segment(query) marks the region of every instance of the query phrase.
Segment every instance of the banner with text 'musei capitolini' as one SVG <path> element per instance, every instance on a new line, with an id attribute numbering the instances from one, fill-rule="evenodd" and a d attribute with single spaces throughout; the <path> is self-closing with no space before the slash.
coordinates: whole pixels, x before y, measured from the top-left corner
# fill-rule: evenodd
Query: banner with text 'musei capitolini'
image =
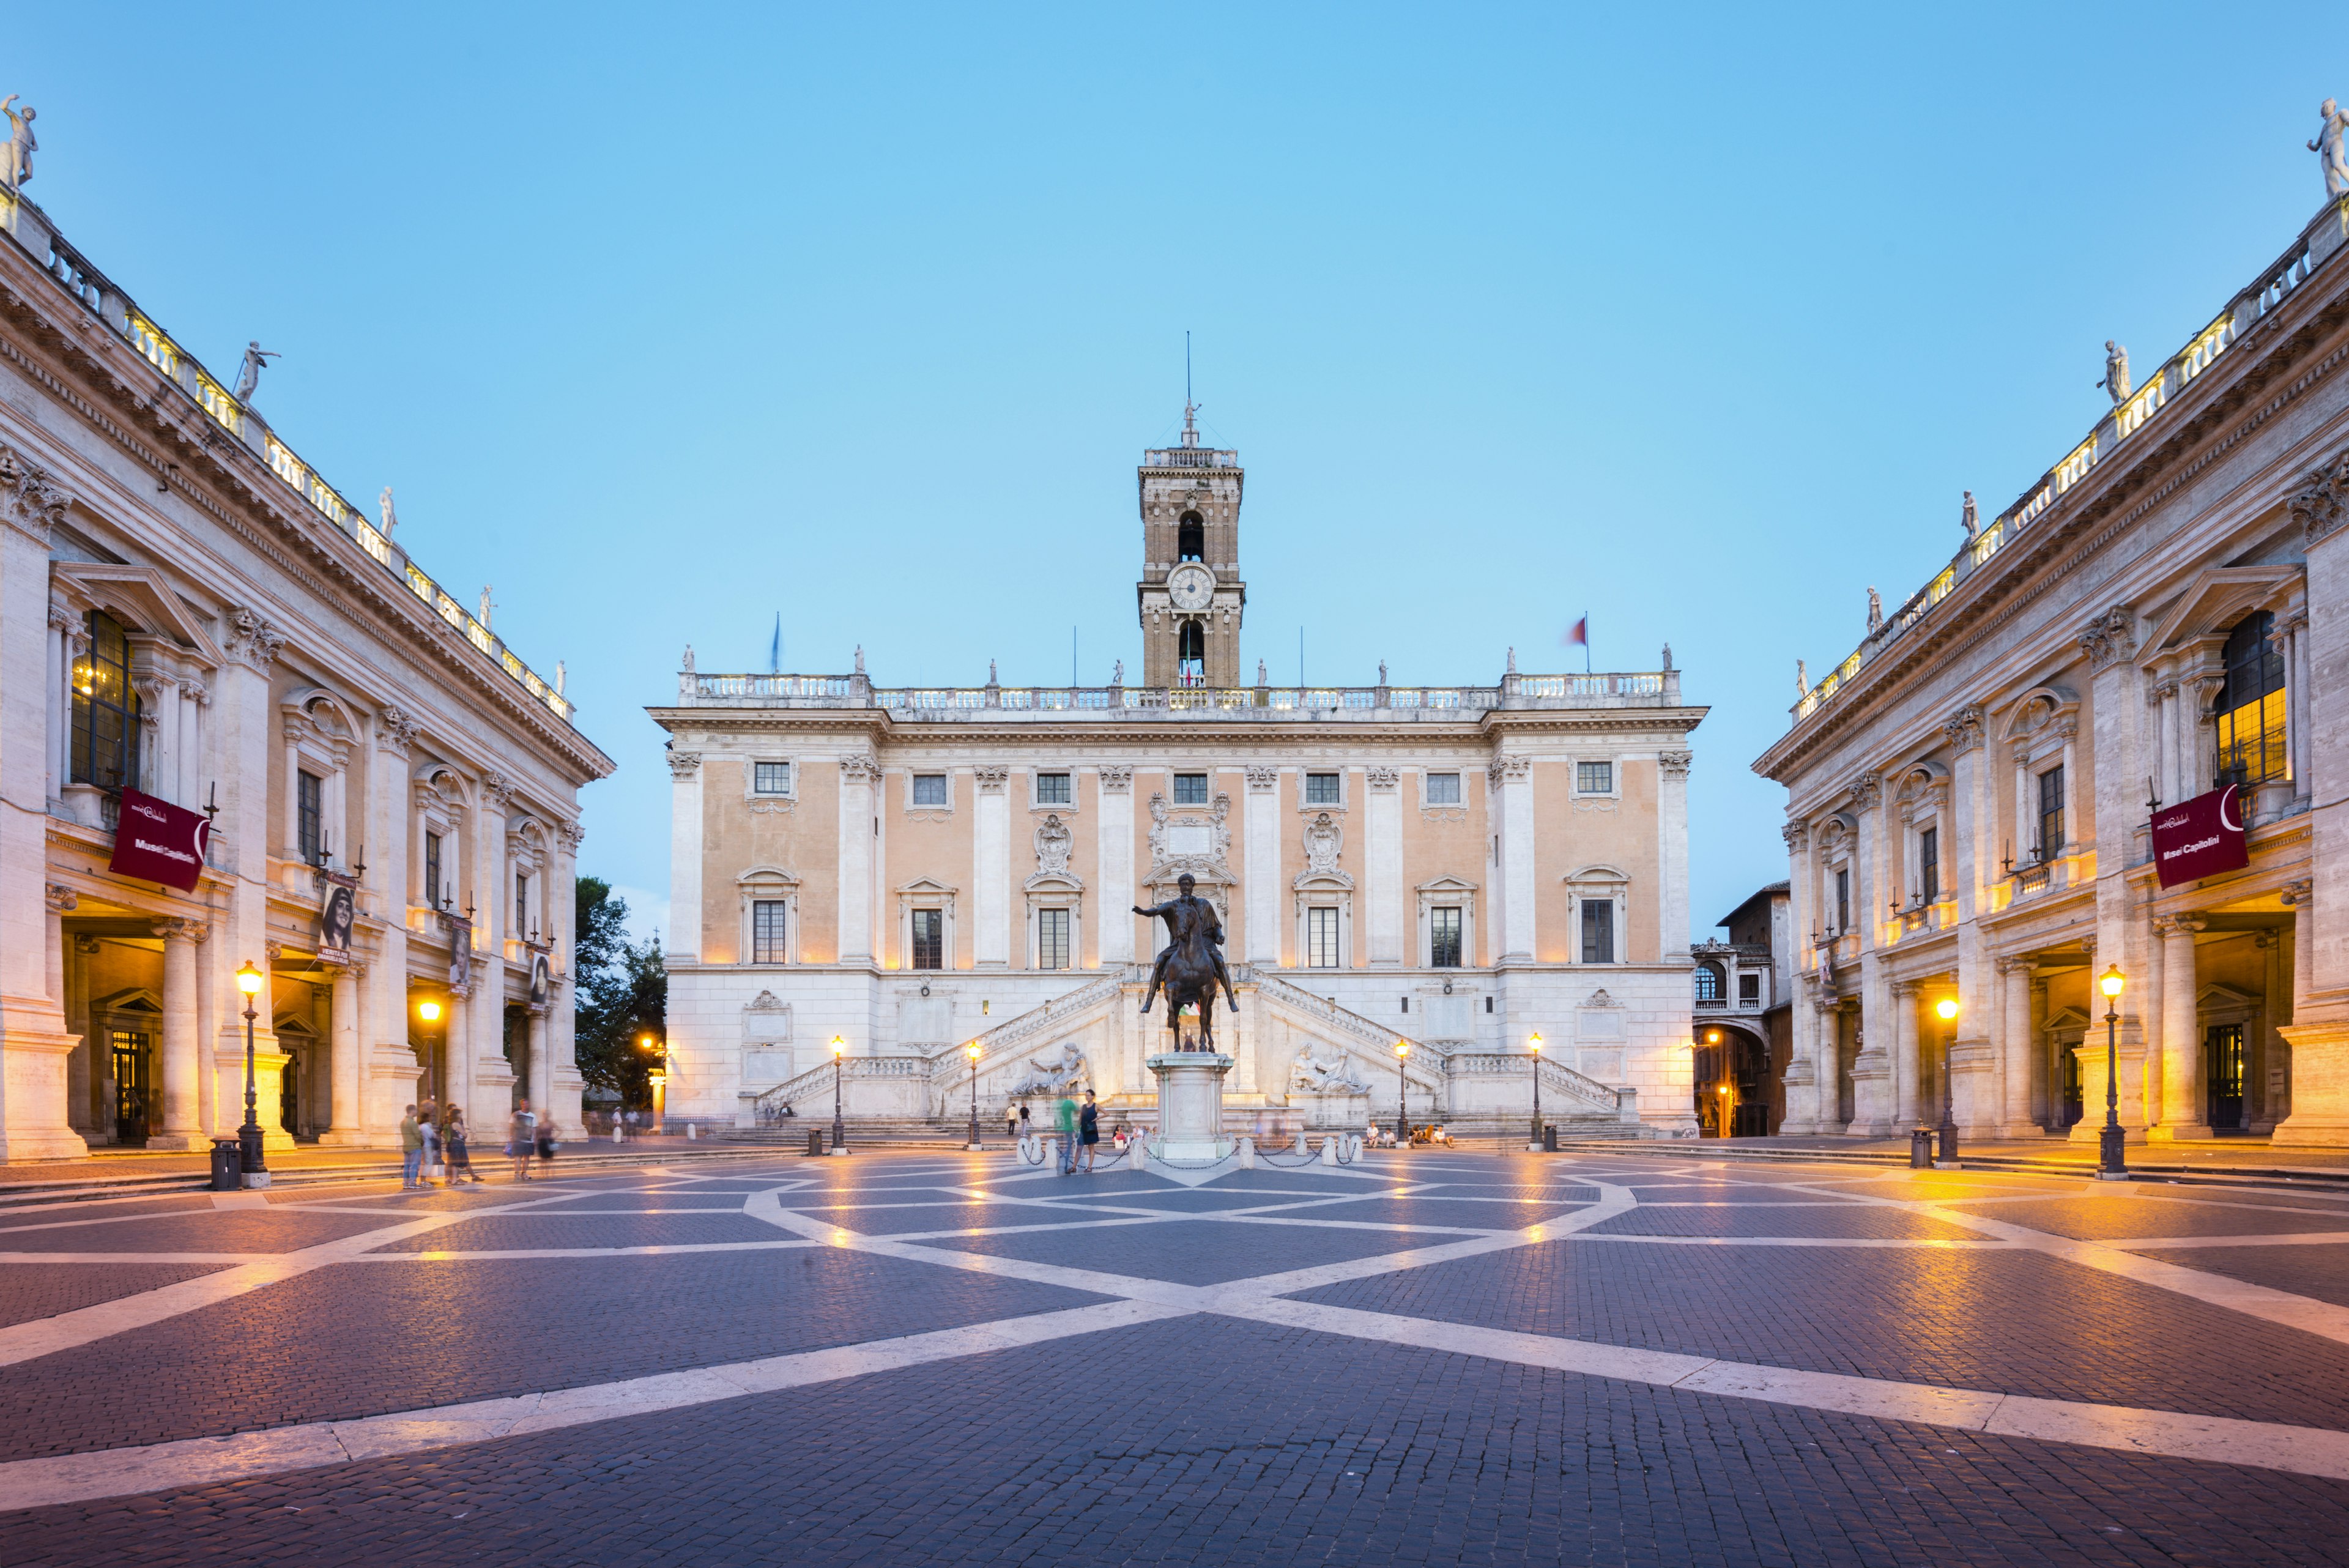
<path id="1" fill-rule="evenodd" d="M 2242 867 L 2248 864 L 2247 836 L 2242 826 L 2238 788 L 2232 784 L 2152 815 L 2151 843 L 2160 886 L 2167 888 Z"/>
<path id="2" fill-rule="evenodd" d="M 157 883 L 185 892 L 196 888 L 203 865 L 212 824 L 202 813 L 190 811 L 128 787 L 121 791 L 116 842 L 109 867 L 113 872 Z"/>

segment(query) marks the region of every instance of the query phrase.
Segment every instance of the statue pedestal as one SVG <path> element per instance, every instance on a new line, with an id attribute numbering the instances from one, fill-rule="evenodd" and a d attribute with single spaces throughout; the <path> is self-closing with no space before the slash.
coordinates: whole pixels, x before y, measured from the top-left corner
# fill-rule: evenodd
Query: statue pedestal
<path id="1" fill-rule="evenodd" d="M 1234 1066 L 1234 1057 L 1217 1053 L 1178 1052 L 1152 1055 L 1145 1064 L 1158 1081 L 1158 1129 L 1150 1149 L 1152 1158 L 1180 1162 L 1213 1162 L 1226 1151 L 1219 1146 L 1222 1115 L 1223 1080 Z"/>

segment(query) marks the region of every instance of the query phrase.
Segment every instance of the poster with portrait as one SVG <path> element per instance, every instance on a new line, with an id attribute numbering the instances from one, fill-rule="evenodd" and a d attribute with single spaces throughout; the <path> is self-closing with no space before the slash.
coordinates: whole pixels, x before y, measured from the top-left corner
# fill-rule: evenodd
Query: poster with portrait
<path id="1" fill-rule="evenodd" d="M 533 955 L 531 967 L 528 1000 L 532 1007 L 542 1007 L 547 1004 L 551 992 L 551 971 L 548 955 L 543 951 Z"/>
<path id="2" fill-rule="evenodd" d="M 471 981 L 472 921 L 468 918 L 444 913 L 440 917 L 441 927 L 448 936 L 450 946 L 450 961 L 448 968 L 448 984 L 461 993 Z"/>
<path id="3" fill-rule="evenodd" d="M 351 936 L 356 921 L 355 887 L 346 879 L 330 877 L 324 882 L 316 927 L 316 956 L 322 963 L 342 965 L 351 962 Z"/>

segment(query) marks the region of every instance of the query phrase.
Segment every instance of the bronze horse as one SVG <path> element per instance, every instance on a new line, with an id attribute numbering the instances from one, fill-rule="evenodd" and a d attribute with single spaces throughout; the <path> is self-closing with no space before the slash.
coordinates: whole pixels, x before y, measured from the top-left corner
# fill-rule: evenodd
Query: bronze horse
<path id="1" fill-rule="evenodd" d="M 1179 897 L 1149 909 L 1134 907 L 1134 914 L 1165 919 L 1172 941 L 1159 953 L 1141 1011 L 1146 1015 L 1163 986 L 1169 1003 L 1168 1021 L 1173 1050 L 1182 1050 L 1179 1020 L 1184 1006 L 1195 1004 L 1198 1009 L 1200 1050 L 1214 1052 L 1212 1003 L 1219 984 L 1234 1013 L 1238 1010 L 1229 974 L 1219 950 L 1225 937 L 1213 904 L 1194 895 L 1195 878 L 1187 872 L 1178 878 Z"/>

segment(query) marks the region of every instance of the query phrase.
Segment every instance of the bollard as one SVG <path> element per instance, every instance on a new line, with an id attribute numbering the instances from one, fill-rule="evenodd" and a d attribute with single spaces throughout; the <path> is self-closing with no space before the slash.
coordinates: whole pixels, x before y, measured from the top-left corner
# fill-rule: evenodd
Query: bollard
<path id="1" fill-rule="evenodd" d="M 698 1141 L 698 1124 L 688 1122 L 687 1136 L 689 1141 Z"/>
<path id="2" fill-rule="evenodd" d="M 1930 1129 L 1920 1127 L 1912 1130 L 1909 1165 L 1912 1169 L 1932 1168 L 1932 1133 Z"/>
<path id="3" fill-rule="evenodd" d="M 1337 1154 L 1339 1134 L 1334 1133 L 1325 1137 L 1319 1151 L 1319 1163 L 1328 1167 L 1334 1167 L 1338 1164 Z"/>
<path id="4" fill-rule="evenodd" d="M 1256 1165 L 1256 1151 L 1254 1137 L 1241 1134 L 1237 1138 L 1236 1150 L 1239 1168 L 1243 1169 L 1254 1169 Z"/>

